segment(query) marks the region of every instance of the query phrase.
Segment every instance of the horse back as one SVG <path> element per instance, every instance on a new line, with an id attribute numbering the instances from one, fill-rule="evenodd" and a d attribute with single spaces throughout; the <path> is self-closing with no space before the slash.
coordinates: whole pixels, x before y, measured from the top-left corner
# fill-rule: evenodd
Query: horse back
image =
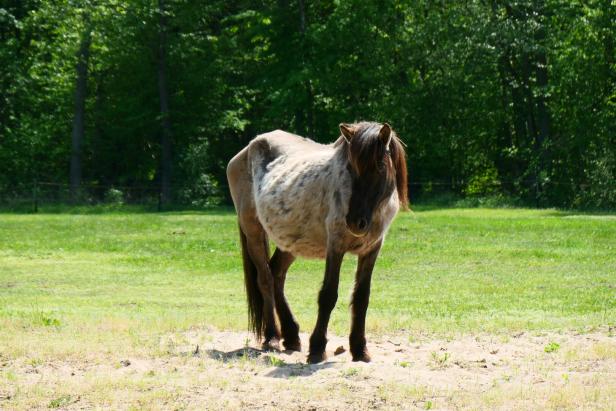
<path id="1" fill-rule="evenodd" d="M 327 248 L 328 226 L 333 220 L 343 221 L 350 194 L 350 176 L 343 161 L 337 158 L 337 151 L 334 145 L 322 145 L 305 138 L 281 131 L 275 131 L 258 136 L 249 144 L 247 155 L 250 166 L 252 193 L 256 212 L 269 237 L 283 250 L 308 257 L 324 257 Z"/>

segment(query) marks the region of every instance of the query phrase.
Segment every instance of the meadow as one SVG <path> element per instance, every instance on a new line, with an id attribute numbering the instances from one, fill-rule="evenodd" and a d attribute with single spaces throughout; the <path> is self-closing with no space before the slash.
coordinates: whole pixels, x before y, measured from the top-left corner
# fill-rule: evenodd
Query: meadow
<path id="1" fill-rule="evenodd" d="M 76 209 L 60 213 L 44 209 L 38 214 L 0 213 L 0 408 L 74 408 L 111 404 L 120 408 L 149 406 L 156 402 L 118 402 L 112 381 L 93 396 L 61 396 L 62 378 L 53 383 L 32 383 L 24 369 L 51 364 L 102 363 L 112 358 L 115 365 L 122 358 L 156 358 L 170 355 L 169 341 L 180 341 L 191 333 L 247 332 L 247 322 L 236 219 L 232 209 L 154 213 L 123 207 L 116 210 Z M 399 215 L 389 233 L 375 269 L 366 331 L 376 340 L 392 334 L 407 342 L 435 340 L 449 341 L 488 334 L 497 338 L 526 333 L 603 333 L 611 337 L 616 325 L 616 216 L 546 210 L 514 209 L 441 209 L 420 206 Z M 303 332 L 310 332 L 316 319 L 316 300 L 325 265 L 319 260 L 299 260 L 291 267 L 285 291 Z M 330 333 L 345 337 L 349 328 L 348 302 L 357 258 L 347 255 L 341 273 L 340 296 L 330 324 Z M 608 361 L 616 360 L 613 338 L 608 345 Z"/>

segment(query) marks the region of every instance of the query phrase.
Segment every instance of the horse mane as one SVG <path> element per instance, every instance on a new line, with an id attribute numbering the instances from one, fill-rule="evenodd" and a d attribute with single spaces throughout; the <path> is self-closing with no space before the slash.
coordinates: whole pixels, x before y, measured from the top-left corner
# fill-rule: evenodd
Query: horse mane
<path id="1" fill-rule="evenodd" d="M 406 155 L 403 144 L 397 135 L 392 129 L 392 134 L 393 134 L 390 145 L 390 154 L 396 174 L 396 186 L 399 200 L 402 210 L 409 210 L 408 187 L 408 177 L 406 161 Z"/>
<path id="2" fill-rule="evenodd" d="M 395 132 L 391 129 L 391 139 L 389 147 L 392 168 L 391 172 L 395 173 L 395 182 L 400 205 L 403 210 L 408 210 L 409 199 L 408 198 L 408 177 L 406 161 L 406 153 L 404 148 L 404 144 Z M 383 125 L 379 123 L 362 121 L 348 125 L 355 129 L 356 134 L 361 134 L 368 133 L 369 135 L 376 136 Z M 371 151 L 365 143 L 355 147 L 355 156 L 373 162 L 377 161 L 381 154 Z M 340 136 L 338 140 L 334 143 L 334 147 L 338 147 L 346 142 L 346 137 Z M 354 167 L 359 167 L 356 163 Z"/>

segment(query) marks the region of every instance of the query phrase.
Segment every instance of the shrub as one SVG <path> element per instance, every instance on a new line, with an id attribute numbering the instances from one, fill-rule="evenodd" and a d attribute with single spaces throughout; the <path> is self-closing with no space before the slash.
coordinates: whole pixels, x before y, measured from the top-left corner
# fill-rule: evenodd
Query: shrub
<path id="1" fill-rule="evenodd" d="M 105 192 L 104 199 L 105 203 L 117 205 L 122 205 L 124 202 L 124 195 L 122 191 L 114 188 L 110 188 Z"/>

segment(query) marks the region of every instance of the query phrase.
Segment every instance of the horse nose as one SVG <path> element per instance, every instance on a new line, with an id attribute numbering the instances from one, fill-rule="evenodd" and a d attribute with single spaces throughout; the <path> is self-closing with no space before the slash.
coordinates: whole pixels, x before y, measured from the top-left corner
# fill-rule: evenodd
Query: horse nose
<path id="1" fill-rule="evenodd" d="M 362 231 L 366 230 L 368 226 L 368 222 L 367 219 L 363 218 L 362 218 L 358 220 L 357 227 L 360 231 Z"/>

